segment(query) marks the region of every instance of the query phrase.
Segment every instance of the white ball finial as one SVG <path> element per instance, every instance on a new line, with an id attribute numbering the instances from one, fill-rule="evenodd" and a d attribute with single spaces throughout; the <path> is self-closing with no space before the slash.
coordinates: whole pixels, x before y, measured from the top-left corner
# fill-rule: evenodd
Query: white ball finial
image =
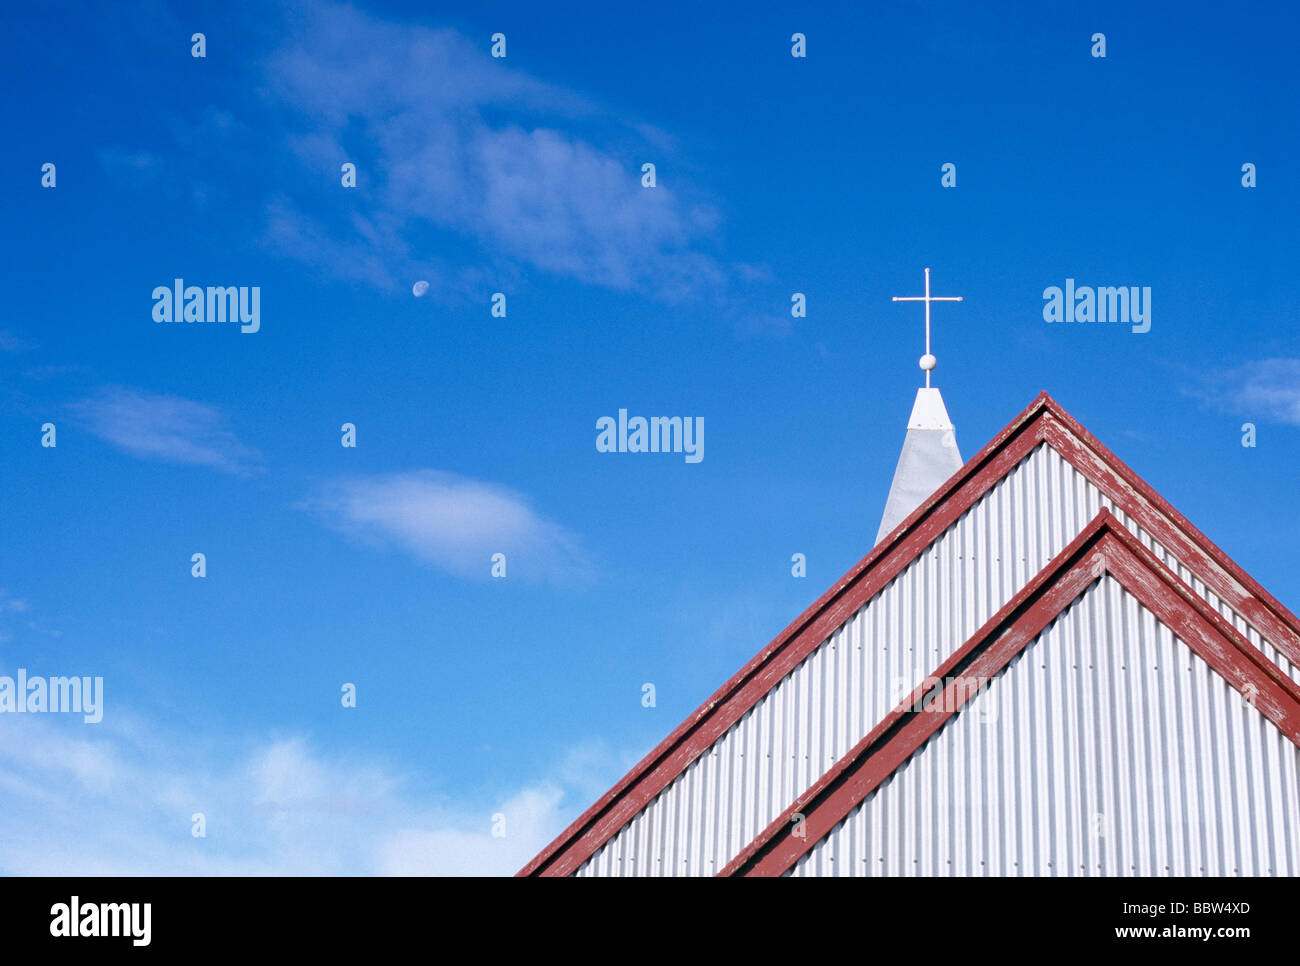
<path id="1" fill-rule="evenodd" d="M 937 365 L 937 359 L 933 354 L 927 353 L 920 358 L 919 363 L 920 368 L 927 372 L 933 371 Z"/>

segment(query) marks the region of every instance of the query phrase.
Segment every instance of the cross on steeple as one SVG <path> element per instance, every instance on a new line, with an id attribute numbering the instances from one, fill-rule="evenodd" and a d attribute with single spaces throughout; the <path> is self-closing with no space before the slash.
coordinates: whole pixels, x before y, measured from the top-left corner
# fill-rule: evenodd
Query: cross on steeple
<path id="1" fill-rule="evenodd" d="M 919 366 L 926 372 L 926 388 L 930 388 L 930 373 L 937 366 L 937 361 L 930 349 L 930 303 L 936 301 L 951 301 L 958 302 L 963 301 L 962 297 L 931 297 L 930 292 L 930 269 L 925 267 L 925 295 L 918 297 L 893 297 L 892 301 L 896 302 L 907 301 L 925 301 L 925 334 L 926 340 L 925 353 L 919 361 Z"/>

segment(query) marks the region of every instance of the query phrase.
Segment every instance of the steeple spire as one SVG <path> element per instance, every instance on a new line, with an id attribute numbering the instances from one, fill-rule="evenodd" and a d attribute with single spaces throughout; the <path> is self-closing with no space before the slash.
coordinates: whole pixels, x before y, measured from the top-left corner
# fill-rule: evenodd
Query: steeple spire
<path id="1" fill-rule="evenodd" d="M 930 303 L 936 301 L 962 301 L 962 297 L 935 297 L 930 294 L 930 269 L 925 268 L 925 295 L 920 297 L 894 297 L 893 301 L 924 301 L 926 310 L 926 350 L 919 363 L 926 376 L 926 386 L 918 390 L 907 428 L 906 436 L 876 539 L 877 544 L 919 506 L 963 464 L 956 444 L 955 432 L 939 390 L 930 386 L 930 376 L 937 364 L 930 342 Z"/>

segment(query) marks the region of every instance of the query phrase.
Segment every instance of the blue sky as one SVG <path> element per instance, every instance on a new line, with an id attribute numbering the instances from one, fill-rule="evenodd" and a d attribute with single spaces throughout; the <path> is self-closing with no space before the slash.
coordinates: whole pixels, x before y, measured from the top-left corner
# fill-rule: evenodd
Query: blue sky
<path id="1" fill-rule="evenodd" d="M 542 5 L 145 4 L 6 10 L 3 27 L 7 308 L 0 326 L 3 553 L 0 557 L 0 673 L 103 675 L 106 716 L 98 726 L 59 716 L 0 716 L 0 870 L 11 872 L 508 872 L 518 867 L 871 548 L 920 375 L 921 310 L 889 299 L 919 293 L 929 265 L 936 293 L 966 298 L 934 309 L 935 373 L 967 458 L 1045 388 L 1293 611 L 1300 609 L 1300 349 L 1296 336 L 1297 194 L 1293 14 L 1262 6 L 1027 5 L 1016 13 L 986 4 L 790 5 Z M 180 277 L 190 284 L 261 287 L 261 329 L 153 323 L 151 291 Z M 1045 323 L 1042 291 L 1065 283 L 1151 287 L 1152 328 Z M 703 417 L 706 456 L 597 453 L 595 420 L 618 413 Z M 507 578 L 491 579 L 489 555 L 507 552 Z M 791 293 L 807 294 L 807 318 L 790 317 Z M 357 188 L 340 186 L 341 163 L 357 164 Z M 791 554 L 807 555 L 807 579 L 790 576 Z M 358 707 L 340 707 L 342 683 L 357 685 Z M 793 32 L 807 35 L 807 58 L 790 57 Z M 357 448 L 339 445 L 343 422 L 357 425 Z M 208 576 L 190 577 L 193 552 L 206 553 Z M 40 446 L 42 423 L 57 424 L 57 447 Z M 489 56 L 493 33 L 507 35 L 506 58 Z M 492 293 L 507 294 L 506 318 L 490 315 Z M 656 164 L 657 187 L 641 187 L 642 163 Z M 206 814 L 207 838 L 191 836 L 192 813 Z M 1107 35 L 1105 60 L 1089 55 L 1096 31 Z M 40 186 L 43 163 L 57 165 L 57 187 Z M 191 57 L 193 32 L 205 33 L 207 57 Z M 945 162 L 957 166 L 957 187 L 940 187 Z M 1241 186 L 1245 162 L 1257 165 L 1258 187 Z M 643 683 L 656 684 L 657 707 L 641 706 Z"/>

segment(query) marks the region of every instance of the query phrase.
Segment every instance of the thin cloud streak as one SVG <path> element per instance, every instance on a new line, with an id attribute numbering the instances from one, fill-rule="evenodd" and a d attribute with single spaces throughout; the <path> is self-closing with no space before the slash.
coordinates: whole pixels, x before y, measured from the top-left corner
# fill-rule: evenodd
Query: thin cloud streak
<path id="1" fill-rule="evenodd" d="M 232 475 L 248 475 L 256 469 L 257 452 L 241 443 L 230 428 L 224 414 L 214 406 L 176 396 L 151 393 L 127 387 L 106 386 L 92 396 L 70 405 L 71 412 L 90 432 L 125 452 L 140 459 L 209 467 Z"/>

